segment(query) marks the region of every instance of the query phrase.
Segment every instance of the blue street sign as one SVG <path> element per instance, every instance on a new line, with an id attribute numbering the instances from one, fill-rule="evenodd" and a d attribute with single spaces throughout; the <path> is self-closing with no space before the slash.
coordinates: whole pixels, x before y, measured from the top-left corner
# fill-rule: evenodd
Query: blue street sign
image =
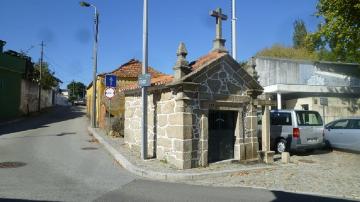
<path id="1" fill-rule="evenodd" d="M 149 74 L 143 74 L 139 76 L 138 79 L 138 83 L 140 87 L 146 87 L 151 86 L 151 75 Z"/>
<path id="2" fill-rule="evenodd" d="M 116 80 L 117 80 L 115 75 L 105 75 L 105 81 L 106 87 L 111 87 L 115 88 L 116 86 Z"/>

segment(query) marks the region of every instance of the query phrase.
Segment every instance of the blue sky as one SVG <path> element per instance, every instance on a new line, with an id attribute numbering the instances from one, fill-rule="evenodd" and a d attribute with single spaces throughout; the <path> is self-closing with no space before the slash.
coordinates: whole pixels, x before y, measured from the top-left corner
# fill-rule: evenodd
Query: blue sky
<path id="1" fill-rule="evenodd" d="M 91 81 L 92 69 L 93 23 L 93 8 L 79 7 L 79 0 L 0 0 L 0 39 L 8 42 L 4 50 L 27 51 L 34 61 L 38 61 L 40 54 L 40 44 L 42 39 L 46 45 L 45 50 L 45 61 L 50 62 L 51 68 L 64 83 L 63 88 L 72 80 L 81 81 L 86 85 Z M 149 8 L 149 65 L 165 73 L 172 74 L 172 67 L 176 60 L 176 50 L 180 41 L 185 43 L 189 53 L 187 57 L 189 61 L 194 60 L 210 51 L 215 34 L 215 19 L 209 16 L 209 11 L 218 7 L 222 8 L 224 13 L 228 15 L 229 19 L 223 23 L 223 35 L 226 40 L 226 47 L 231 51 L 231 0 L 148 0 Z M 237 42 L 238 60 L 246 60 L 260 50 L 276 43 L 284 44 L 288 46 L 292 45 L 293 22 L 297 19 L 303 19 L 309 31 L 314 31 L 319 21 L 314 15 L 317 0 L 237 0 Z M 132 58 L 142 60 L 142 0 L 94 0 L 88 1 L 97 6 L 100 13 L 98 65 L 98 72 L 108 72 L 118 67 Z"/>

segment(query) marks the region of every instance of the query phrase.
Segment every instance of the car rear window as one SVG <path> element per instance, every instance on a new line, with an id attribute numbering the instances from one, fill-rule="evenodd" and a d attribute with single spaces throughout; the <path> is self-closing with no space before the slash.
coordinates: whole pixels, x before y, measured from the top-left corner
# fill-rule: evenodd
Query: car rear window
<path id="1" fill-rule="evenodd" d="M 319 113 L 314 111 L 297 111 L 296 113 L 297 121 L 299 126 L 322 126 L 323 124 L 321 117 Z"/>
<path id="2" fill-rule="evenodd" d="M 271 123 L 271 125 L 292 125 L 291 114 L 292 113 L 278 112 L 272 112 L 270 116 L 271 118 L 270 117 Z"/>

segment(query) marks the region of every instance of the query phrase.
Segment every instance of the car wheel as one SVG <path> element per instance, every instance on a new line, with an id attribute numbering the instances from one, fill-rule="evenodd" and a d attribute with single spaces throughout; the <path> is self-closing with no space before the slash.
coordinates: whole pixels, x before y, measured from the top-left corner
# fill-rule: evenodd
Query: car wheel
<path id="1" fill-rule="evenodd" d="M 276 152 L 279 153 L 286 152 L 288 150 L 287 146 L 287 142 L 283 139 L 280 139 L 276 144 Z"/>
<path id="2" fill-rule="evenodd" d="M 325 140 L 325 144 L 324 149 L 327 150 L 331 150 L 332 149 L 331 146 L 330 142 L 327 140 Z"/>

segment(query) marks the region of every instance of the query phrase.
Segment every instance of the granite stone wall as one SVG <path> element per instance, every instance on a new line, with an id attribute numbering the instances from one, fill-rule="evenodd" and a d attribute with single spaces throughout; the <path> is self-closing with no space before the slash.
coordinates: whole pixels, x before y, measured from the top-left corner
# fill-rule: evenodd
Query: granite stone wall
<path id="1" fill-rule="evenodd" d="M 243 158 L 251 159 L 256 158 L 257 152 L 257 142 L 256 131 L 257 125 L 256 112 L 254 107 L 249 107 L 249 101 L 235 101 L 231 99 L 239 95 L 243 99 L 246 95 L 245 81 L 225 62 L 209 67 L 209 71 L 203 73 L 193 80 L 194 83 L 186 84 L 186 83 L 153 92 L 148 96 L 148 140 L 149 154 L 158 159 L 176 166 L 178 169 L 184 169 L 208 165 L 208 114 L 209 110 L 225 110 L 238 111 L 237 126 L 235 133 L 236 139 L 234 147 L 234 158 L 238 159 Z M 141 144 L 141 96 L 127 95 L 125 99 L 125 141 L 131 149 L 139 149 Z M 207 104 L 202 103 L 213 102 L 220 108 L 213 108 Z M 225 106 L 224 103 L 232 104 L 232 106 Z"/>
<path id="2" fill-rule="evenodd" d="M 140 151 L 142 142 L 142 130 L 141 126 L 142 120 L 142 113 L 141 96 L 126 96 L 125 99 L 125 107 L 124 132 L 124 139 L 125 143 L 129 146 L 129 148 L 133 150 Z M 156 107 L 153 102 L 154 95 L 150 94 L 148 97 L 148 108 L 147 112 L 148 118 L 148 124 L 147 128 L 148 134 L 148 157 L 155 157 L 156 153 L 155 152 L 155 143 L 154 139 L 155 135 L 155 115 L 154 117 L 155 107 Z"/>

